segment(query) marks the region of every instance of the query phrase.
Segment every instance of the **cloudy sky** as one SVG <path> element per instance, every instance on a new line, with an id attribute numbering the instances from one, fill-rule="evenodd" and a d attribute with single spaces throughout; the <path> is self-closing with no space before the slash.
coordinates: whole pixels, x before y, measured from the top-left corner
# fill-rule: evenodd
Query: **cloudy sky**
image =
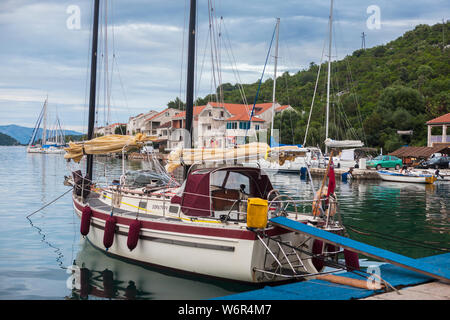
<path id="1" fill-rule="evenodd" d="M 32 127 L 47 95 L 53 116 L 56 112 L 66 128 L 84 131 L 87 125 L 87 111 L 93 0 L 0 0 L 0 125 L 15 124 Z M 109 26 L 107 32 L 102 31 L 100 36 L 99 59 L 98 125 L 103 125 L 107 116 L 106 101 L 110 101 L 110 122 L 126 122 L 130 116 L 153 109 L 162 110 L 168 102 L 179 96 L 184 100 L 187 40 L 185 36 L 188 17 L 189 0 L 108 0 L 106 14 Z M 323 46 L 326 39 L 330 1 L 280 0 L 212 0 L 216 18 L 216 36 L 220 32 L 220 43 L 215 44 L 220 57 L 222 82 L 236 83 L 240 80 L 245 83 L 256 82 L 261 75 L 277 16 L 280 20 L 279 72 L 288 71 L 294 73 L 307 67 L 310 62 L 320 62 Z M 333 58 L 341 59 L 361 46 L 361 32 L 366 33 L 366 47 L 388 43 L 419 24 L 433 24 L 449 19 L 450 4 L 448 0 L 421 1 L 417 0 L 335 0 L 334 5 Z M 207 0 L 198 0 L 197 55 L 197 96 L 202 97 L 211 91 L 213 84 Z M 273 76 L 273 58 L 267 67 L 264 79 Z M 108 66 L 109 95 L 105 88 L 105 60 Z M 101 20 L 105 20 L 104 1 L 101 0 L 102 11 Z M 108 40 L 107 51 L 104 46 L 105 34 Z"/>

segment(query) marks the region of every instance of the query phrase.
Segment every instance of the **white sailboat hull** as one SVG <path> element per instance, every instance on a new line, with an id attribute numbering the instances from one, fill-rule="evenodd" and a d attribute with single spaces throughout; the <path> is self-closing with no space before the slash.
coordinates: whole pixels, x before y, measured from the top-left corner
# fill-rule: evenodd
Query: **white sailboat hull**
<path id="1" fill-rule="evenodd" d="M 264 265 L 273 262 L 270 256 L 267 256 L 264 245 L 252 232 L 243 227 L 229 226 L 221 224 L 216 227 L 200 225 L 190 222 L 171 221 L 166 219 L 139 219 L 143 224 L 137 246 L 134 250 L 130 251 L 127 246 L 129 223 L 134 220 L 135 216 L 129 217 L 119 214 L 115 214 L 118 221 L 112 246 L 108 249 L 106 253 L 130 260 L 137 263 L 162 267 L 188 273 L 243 282 L 257 283 L 262 282 L 273 282 L 287 279 L 280 277 L 268 277 L 254 269 L 264 269 Z M 106 250 L 103 243 L 105 220 L 111 213 L 95 209 L 87 238 L 95 247 Z M 276 233 L 281 240 L 288 241 L 294 245 L 299 245 L 306 241 L 306 246 L 311 248 L 312 242 L 303 235 L 272 228 L 271 232 Z M 313 273 L 317 272 L 309 256 L 301 256 L 308 273 Z M 74 196 L 74 205 L 75 211 L 81 218 L 83 203 Z M 269 246 L 275 251 L 277 245 L 273 240 Z"/>

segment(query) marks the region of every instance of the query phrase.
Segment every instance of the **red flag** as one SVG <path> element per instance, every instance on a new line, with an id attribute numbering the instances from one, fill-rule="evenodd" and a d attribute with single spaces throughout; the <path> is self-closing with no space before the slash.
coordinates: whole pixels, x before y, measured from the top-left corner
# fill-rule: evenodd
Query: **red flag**
<path id="1" fill-rule="evenodd" d="M 329 181 L 328 182 L 328 187 L 327 198 L 329 198 L 330 194 L 334 193 L 335 188 L 336 184 L 335 176 L 334 167 L 333 163 L 331 162 L 328 174 Z"/>

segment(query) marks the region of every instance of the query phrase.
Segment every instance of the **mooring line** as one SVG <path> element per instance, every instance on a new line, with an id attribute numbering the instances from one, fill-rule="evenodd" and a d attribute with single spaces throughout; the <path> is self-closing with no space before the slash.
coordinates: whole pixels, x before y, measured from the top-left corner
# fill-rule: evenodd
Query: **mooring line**
<path id="1" fill-rule="evenodd" d="M 26 216 L 26 218 L 28 218 L 38 212 L 45 208 L 51 204 L 55 202 L 66 194 L 70 192 L 71 190 L 72 192 L 73 187 L 71 188 L 50 202 L 46 204 L 42 207 L 37 210 Z"/>

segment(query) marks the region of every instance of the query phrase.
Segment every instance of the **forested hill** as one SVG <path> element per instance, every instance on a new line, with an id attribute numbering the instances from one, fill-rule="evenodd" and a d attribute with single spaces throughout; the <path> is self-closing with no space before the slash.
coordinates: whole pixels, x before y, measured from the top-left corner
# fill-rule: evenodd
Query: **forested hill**
<path id="1" fill-rule="evenodd" d="M 7 146 L 20 145 L 20 143 L 18 141 L 11 137 L 5 134 L 1 133 L 0 134 L 0 145 L 3 146 Z"/>
<path id="2" fill-rule="evenodd" d="M 387 152 L 394 150 L 403 145 L 426 146 L 426 121 L 449 112 L 450 106 L 450 21 L 431 26 L 419 25 L 413 30 L 386 44 L 363 50 L 358 50 L 341 60 L 332 63 L 330 127 L 329 136 L 334 139 L 362 139 L 366 146 L 381 148 Z M 303 143 L 307 123 L 319 65 L 311 63 L 307 70 L 302 70 L 294 74 L 285 73 L 277 78 L 277 101 L 282 105 L 289 104 L 299 111 L 297 116 L 284 114 L 282 118 L 278 116 L 275 121 L 275 128 L 281 128 L 281 143 Z M 319 82 L 306 145 L 322 145 L 325 138 L 325 119 L 327 66 L 325 61 L 321 67 Z M 243 103 L 237 86 L 227 83 L 222 85 L 225 103 Z M 257 103 L 272 101 L 272 93 L 273 79 L 268 79 L 262 84 Z M 253 104 L 258 86 L 258 82 L 243 85 L 248 103 Z M 399 136 L 398 131 L 413 130 L 413 136 Z M 198 105 L 206 103 L 211 97 L 196 100 Z"/>

